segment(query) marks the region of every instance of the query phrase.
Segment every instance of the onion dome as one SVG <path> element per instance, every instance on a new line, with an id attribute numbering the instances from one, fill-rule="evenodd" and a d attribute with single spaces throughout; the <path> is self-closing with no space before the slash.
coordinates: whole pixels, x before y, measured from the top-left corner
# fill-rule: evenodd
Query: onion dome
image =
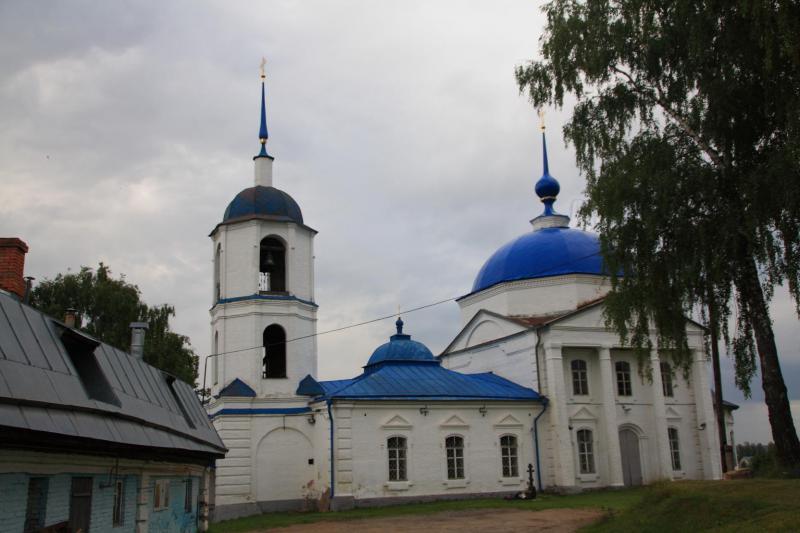
<path id="1" fill-rule="evenodd" d="M 287 193 L 274 187 L 257 185 L 243 190 L 230 202 L 223 216 L 223 223 L 234 219 L 258 217 L 270 218 L 279 221 L 295 222 L 303 225 L 303 218 L 301 210 L 296 201 Z"/>
<path id="2" fill-rule="evenodd" d="M 375 350 L 369 359 L 366 368 L 383 363 L 410 362 L 431 362 L 439 365 L 439 362 L 425 345 L 419 342 L 411 340 L 411 336 L 407 334 L 403 334 L 403 321 L 399 317 L 396 322 L 397 334 L 390 336 L 390 341 L 382 345 Z"/>
<path id="3" fill-rule="evenodd" d="M 486 261 L 474 281 L 471 294 L 504 282 L 570 274 L 605 275 L 598 236 L 591 232 L 569 228 L 569 217 L 555 212 L 553 205 L 560 190 L 559 182 L 549 173 L 545 134 L 543 130 L 542 134 L 543 152 L 543 174 L 535 186 L 535 191 L 544 205 L 543 213 L 531 221 L 533 231 L 523 235 L 502 246 Z"/>

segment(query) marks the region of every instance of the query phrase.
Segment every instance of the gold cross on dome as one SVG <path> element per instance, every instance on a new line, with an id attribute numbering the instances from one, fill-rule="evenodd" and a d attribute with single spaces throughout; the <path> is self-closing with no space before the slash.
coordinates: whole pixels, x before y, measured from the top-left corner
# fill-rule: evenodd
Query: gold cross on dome
<path id="1" fill-rule="evenodd" d="M 262 80 L 265 79 L 265 72 L 266 58 L 262 57 L 260 65 L 260 76 Z"/>
<path id="2" fill-rule="evenodd" d="M 545 131 L 545 124 L 544 120 L 545 112 L 543 108 L 538 108 L 537 113 L 540 119 L 540 123 L 539 126 L 541 130 L 541 131 Z"/>

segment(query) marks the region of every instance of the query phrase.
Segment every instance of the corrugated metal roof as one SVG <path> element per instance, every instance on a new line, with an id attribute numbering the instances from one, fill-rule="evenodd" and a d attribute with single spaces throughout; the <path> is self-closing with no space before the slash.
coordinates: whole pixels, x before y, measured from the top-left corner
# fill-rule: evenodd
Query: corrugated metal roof
<path id="1" fill-rule="evenodd" d="M 351 380 L 323 381 L 318 383 L 325 392 L 324 397 L 330 399 L 424 399 L 457 400 L 475 399 L 480 400 L 517 400 L 538 401 L 543 398 L 533 389 L 524 387 L 492 373 L 472 374 L 464 374 L 441 367 L 438 362 L 402 362 L 404 363 L 386 364 L 374 371 L 363 374 Z"/>
<path id="2" fill-rule="evenodd" d="M 92 353 L 100 370 L 119 401 L 120 406 L 91 398 L 61 338 L 66 326 L 0 291 L 0 426 L 71 436 L 118 444 L 183 450 L 221 456 L 226 450 L 190 385 L 179 380 L 168 382 L 168 375 L 127 353 L 99 342 Z M 169 387 L 174 389 L 187 413 L 185 418 Z"/>

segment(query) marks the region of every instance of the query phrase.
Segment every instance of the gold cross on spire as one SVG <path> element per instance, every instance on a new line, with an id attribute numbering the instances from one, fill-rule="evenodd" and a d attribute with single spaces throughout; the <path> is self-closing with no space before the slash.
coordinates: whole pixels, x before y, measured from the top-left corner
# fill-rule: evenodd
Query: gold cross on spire
<path id="1" fill-rule="evenodd" d="M 265 72 L 266 58 L 262 57 L 260 65 L 260 76 L 263 81 L 266 77 Z"/>
<path id="2" fill-rule="evenodd" d="M 540 126 L 541 131 L 545 131 L 545 124 L 544 120 L 545 112 L 543 108 L 539 108 L 537 111 L 540 121 L 539 128 Z"/>

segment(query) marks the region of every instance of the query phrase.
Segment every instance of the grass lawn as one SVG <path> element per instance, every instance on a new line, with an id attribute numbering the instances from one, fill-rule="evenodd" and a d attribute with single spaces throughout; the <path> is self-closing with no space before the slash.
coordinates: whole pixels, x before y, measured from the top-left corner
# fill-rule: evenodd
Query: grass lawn
<path id="1" fill-rule="evenodd" d="M 800 531 L 800 480 L 739 480 L 719 482 L 682 482 L 666 483 L 638 489 L 593 492 L 567 496 L 541 495 L 534 501 L 506 501 L 499 499 L 487 499 L 437 502 L 362 509 L 332 513 L 272 513 L 213 524 L 210 533 L 228 533 L 254 531 L 305 523 L 426 514 L 448 511 L 500 508 L 539 510 L 555 508 L 600 508 L 608 511 L 608 519 L 586 529 L 591 532 L 679 532 L 704 530 L 723 531 Z"/>

